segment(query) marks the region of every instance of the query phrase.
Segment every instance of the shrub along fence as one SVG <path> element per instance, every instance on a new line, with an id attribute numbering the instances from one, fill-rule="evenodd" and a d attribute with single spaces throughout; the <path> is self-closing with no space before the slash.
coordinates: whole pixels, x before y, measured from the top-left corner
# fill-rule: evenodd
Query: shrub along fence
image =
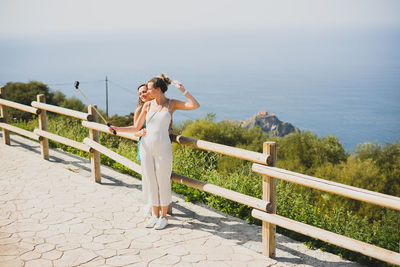
<path id="1" fill-rule="evenodd" d="M 308 187 L 340 195 L 400 211 L 400 198 L 354 187 L 276 168 L 277 154 L 276 143 L 267 141 L 263 145 L 263 154 L 238 148 L 177 135 L 171 135 L 171 141 L 180 144 L 253 162 L 252 170 L 262 175 L 263 183 L 263 198 L 260 199 L 181 175 L 173 172 L 170 180 L 252 207 L 252 216 L 262 220 L 262 236 L 263 254 L 275 259 L 276 244 L 275 239 L 276 225 L 357 252 L 393 264 L 400 265 L 400 253 L 395 252 L 312 226 L 280 216 L 276 214 L 276 178 Z M 131 169 L 137 173 L 141 174 L 140 165 L 118 154 L 99 143 L 99 131 L 109 133 L 107 125 L 98 123 L 97 113 L 94 106 L 88 106 L 88 113 L 80 112 L 52 105 L 46 104 L 44 95 L 37 95 L 37 101 L 32 101 L 31 106 L 24 105 L 6 100 L 6 94 L 5 87 L 0 87 L 0 108 L 1 114 L 0 123 L 3 133 L 3 140 L 5 144 L 10 144 L 10 138 L 9 131 L 40 141 L 42 159 L 49 159 L 49 150 L 48 143 L 49 139 L 90 153 L 92 176 L 96 183 L 101 183 L 100 153 Z M 47 124 L 46 111 L 52 112 L 75 118 L 81 119 L 83 126 L 89 129 L 89 137 L 84 139 L 83 143 L 79 142 L 54 134 L 47 131 Z M 32 132 L 8 124 L 7 107 L 18 109 L 38 115 L 39 127 Z M 138 142 L 138 138 L 126 133 L 117 133 L 118 136 Z"/>

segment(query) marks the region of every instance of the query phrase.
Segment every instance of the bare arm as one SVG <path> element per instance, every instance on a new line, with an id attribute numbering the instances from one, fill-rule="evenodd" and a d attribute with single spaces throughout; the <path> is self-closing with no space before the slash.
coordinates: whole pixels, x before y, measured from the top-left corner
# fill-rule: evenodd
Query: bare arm
<path id="1" fill-rule="evenodd" d="M 148 103 L 145 103 L 138 117 L 135 121 L 134 125 L 125 127 L 120 127 L 112 126 L 110 127 L 114 129 L 118 132 L 132 133 L 136 135 L 140 131 L 143 133 L 138 135 L 141 136 L 145 134 L 145 130 L 141 130 L 144 124 L 148 108 L 147 110 Z M 111 132 L 113 131 L 111 130 L 110 130 Z"/>
<path id="2" fill-rule="evenodd" d="M 133 126 L 135 127 L 135 128 L 140 130 L 143 127 L 147 113 L 150 103 L 151 102 L 146 102 L 143 106 L 141 110 L 140 114 L 137 120 L 136 119 Z"/>
<path id="3" fill-rule="evenodd" d="M 135 123 L 138 119 L 140 115 L 141 111 L 143 107 L 144 106 L 142 106 L 138 107 L 135 111 L 134 115 L 134 119 L 133 123 Z"/>
<path id="4" fill-rule="evenodd" d="M 192 110 L 196 109 L 200 107 L 200 105 L 196 99 L 187 91 L 185 89 L 181 82 L 180 84 L 179 81 L 176 85 L 177 88 L 184 94 L 187 99 L 187 101 L 186 102 L 174 99 L 172 102 L 171 112 L 173 112 L 176 110 Z"/>

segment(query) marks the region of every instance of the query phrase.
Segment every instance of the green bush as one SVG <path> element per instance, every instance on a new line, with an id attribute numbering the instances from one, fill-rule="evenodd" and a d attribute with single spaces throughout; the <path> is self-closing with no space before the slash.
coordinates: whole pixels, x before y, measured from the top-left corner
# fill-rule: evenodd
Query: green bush
<path id="1" fill-rule="evenodd" d="M 229 121 L 214 122 L 215 115 L 209 113 L 204 119 L 190 122 L 185 125 L 185 129 L 182 131 L 182 135 L 194 138 L 213 142 L 230 146 L 233 146 L 258 152 L 262 152 L 263 143 L 266 139 L 266 134 L 258 127 L 249 130 L 241 127 L 237 124 Z M 217 159 L 216 165 L 220 173 L 229 173 L 233 172 L 244 165 L 249 164 L 242 160 L 226 156 L 222 156 Z"/>
<path id="2" fill-rule="evenodd" d="M 320 138 L 316 135 L 308 131 L 302 132 L 292 133 L 282 138 L 276 138 L 279 158 L 278 166 L 285 169 L 306 174 L 313 175 L 317 168 L 327 163 L 337 164 L 346 160 L 347 156 L 342 146 L 336 137 L 328 136 L 324 138 Z"/>
<path id="3" fill-rule="evenodd" d="M 52 102 L 53 95 L 50 92 L 48 86 L 43 83 L 36 81 L 32 81 L 28 83 L 16 82 L 9 82 L 5 85 L 6 95 L 7 93 L 6 99 L 12 101 L 22 104 L 30 106 L 32 101 L 37 101 L 37 94 L 44 94 L 48 97 L 48 102 Z M 21 120 L 29 120 L 33 118 L 33 115 L 30 113 L 10 108 L 8 109 L 9 120 L 15 122 Z"/>
<path id="4" fill-rule="evenodd" d="M 376 144 L 368 143 L 357 145 L 355 150 L 355 154 L 361 161 L 370 160 L 374 163 L 374 166 L 378 169 L 380 174 L 385 177 L 384 188 L 380 192 L 400 197 L 400 142 L 395 142 L 392 144 L 387 143 L 383 146 Z"/>
<path id="5" fill-rule="evenodd" d="M 45 84 L 41 82 L 37 81 L 31 81 L 27 83 L 19 82 L 9 82 L 5 85 L 6 93 L 7 94 L 6 99 L 11 101 L 30 106 L 32 101 L 37 101 L 37 95 L 41 94 L 45 94 L 46 103 L 71 109 L 79 111 L 87 112 L 87 108 L 78 98 L 74 97 L 70 98 L 66 98 L 64 94 L 59 91 L 54 92 Z M 8 108 L 9 120 L 13 122 L 23 121 L 27 121 L 33 119 L 34 115 L 30 113 L 11 108 Z"/>

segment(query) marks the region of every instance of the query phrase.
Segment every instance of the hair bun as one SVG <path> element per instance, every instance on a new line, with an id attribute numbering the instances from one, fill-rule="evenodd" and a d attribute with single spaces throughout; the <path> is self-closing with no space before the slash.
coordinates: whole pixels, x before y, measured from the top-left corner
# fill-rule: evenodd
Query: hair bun
<path id="1" fill-rule="evenodd" d="M 164 73 L 161 73 L 160 76 L 161 80 L 162 78 L 164 82 L 168 85 L 172 84 L 171 83 L 171 79 Z"/>

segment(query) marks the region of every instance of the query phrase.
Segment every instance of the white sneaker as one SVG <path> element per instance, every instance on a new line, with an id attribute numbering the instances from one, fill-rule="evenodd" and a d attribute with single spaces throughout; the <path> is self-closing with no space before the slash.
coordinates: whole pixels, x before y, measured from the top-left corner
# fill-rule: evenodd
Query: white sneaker
<path id="1" fill-rule="evenodd" d="M 158 222 L 159 218 L 155 217 L 157 216 L 152 215 L 148 221 L 146 222 L 145 227 L 148 228 L 153 228 L 156 223 Z"/>
<path id="2" fill-rule="evenodd" d="M 149 217 L 152 216 L 152 206 L 150 205 L 145 205 L 143 209 L 143 213 L 145 217 Z"/>
<path id="3" fill-rule="evenodd" d="M 168 224 L 168 219 L 164 217 L 160 216 L 155 226 L 156 231 L 157 230 L 161 230 L 165 228 Z"/>

